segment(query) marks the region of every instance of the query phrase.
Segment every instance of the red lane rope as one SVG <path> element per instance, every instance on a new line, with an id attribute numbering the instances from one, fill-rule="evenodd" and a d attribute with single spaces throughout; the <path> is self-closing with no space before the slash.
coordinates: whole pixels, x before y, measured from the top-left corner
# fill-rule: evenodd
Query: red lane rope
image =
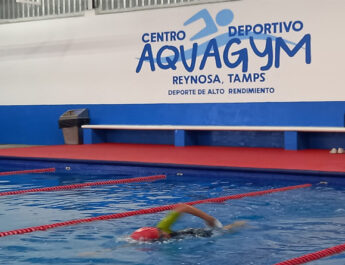
<path id="1" fill-rule="evenodd" d="M 3 237 L 13 235 L 29 233 L 37 231 L 42 231 L 59 227 L 72 225 L 96 221 L 113 219 L 117 219 L 136 215 L 157 213 L 162 211 L 171 210 L 181 203 L 176 204 L 168 205 L 151 208 L 119 213 L 88 218 L 61 222 L 57 223 L 44 225 L 9 231 L 4 232 L 0 232 L 0 237 Z M 204 203 L 215 202 L 223 202 L 227 200 L 238 199 L 246 197 L 258 196 L 271 193 L 309 187 L 312 185 L 310 184 L 302 184 L 304 185 L 291 186 L 280 188 L 273 189 L 269 190 L 259 191 L 241 194 L 227 196 L 202 200 L 187 202 L 186 204 L 192 205 Z"/>
<path id="2" fill-rule="evenodd" d="M 11 175 L 21 174 L 36 173 L 54 172 L 55 172 L 55 168 L 45 168 L 43 169 L 38 169 L 26 170 L 16 171 L 0 172 L 0 176 Z"/>
<path id="3" fill-rule="evenodd" d="M 61 190 L 65 190 L 74 189 L 92 186 L 108 185 L 115 184 L 120 184 L 138 182 L 153 181 L 161 179 L 165 179 L 167 177 L 164 175 L 157 175 L 155 176 L 142 177 L 132 178 L 122 179 L 105 181 L 93 182 L 75 184 L 58 186 L 48 187 L 42 188 L 38 188 L 23 190 L 0 192 L 0 196 L 14 195 L 27 193 L 38 192 L 56 191 Z"/>
<path id="4" fill-rule="evenodd" d="M 285 261 L 279 263 L 273 264 L 276 265 L 296 265 L 303 264 L 316 260 L 329 256 L 333 255 L 338 254 L 345 251 L 345 244 L 343 244 L 329 248 L 316 252 L 312 253 Z"/>

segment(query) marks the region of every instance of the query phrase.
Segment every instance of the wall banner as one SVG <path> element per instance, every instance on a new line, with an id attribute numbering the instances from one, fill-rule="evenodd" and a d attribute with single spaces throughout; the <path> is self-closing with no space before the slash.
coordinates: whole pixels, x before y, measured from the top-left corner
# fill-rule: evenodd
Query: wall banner
<path id="1" fill-rule="evenodd" d="M 185 103 L 249 102 L 345 101 L 342 78 L 342 65 L 345 58 L 345 53 L 342 45 L 345 41 L 344 35 L 340 33 L 345 25 L 342 12 L 345 8 L 345 3 L 341 0 L 334 0 L 330 3 L 319 0 L 243 0 L 231 2 L 154 10 L 78 18 L 66 20 L 33 22 L 14 25 L 1 25 L 2 28 L 13 27 L 5 36 L 9 44 L 2 50 L 17 48 L 14 44 L 18 40 L 21 44 L 18 55 L 0 60 L 0 73 L 7 84 L 6 88 L 9 96 L 6 101 L 0 99 L 0 104 L 14 103 L 19 104 L 72 104 Z M 25 79 L 17 80 L 8 78 L 9 64 L 22 58 L 21 65 L 16 68 L 16 72 Z M 22 99 L 11 97 L 13 89 L 26 91 L 28 86 L 32 86 L 32 91 L 41 95 L 39 99 L 24 92 Z M 32 42 L 20 35 L 26 29 L 31 31 Z M 35 73 L 40 72 L 40 79 Z M 70 91 L 67 97 L 65 91 Z"/>
<path id="2" fill-rule="evenodd" d="M 282 68 L 297 64 L 303 69 L 307 70 L 312 61 L 312 37 L 302 20 L 279 21 L 275 22 L 270 21 L 253 24 L 235 25 L 236 16 L 230 8 L 219 8 L 214 16 L 207 7 L 198 11 L 187 16 L 181 27 L 174 31 L 148 32 L 141 34 L 141 40 L 143 45 L 142 52 L 138 60 L 136 71 L 138 75 L 160 75 L 162 71 L 168 71 L 169 75 L 166 81 L 166 94 L 170 97 L 206 97 L 212 100 L 212 98 L 234 100 L 244 95 L 254 100 L 265 99 L 269 100 L 273 96 L 281 95 L 281 86 L 278 82 L 274 82 L 274 75 Z M 194 23 L 199 23 L 202 27 L 196 33 L 188 27 Z"/>

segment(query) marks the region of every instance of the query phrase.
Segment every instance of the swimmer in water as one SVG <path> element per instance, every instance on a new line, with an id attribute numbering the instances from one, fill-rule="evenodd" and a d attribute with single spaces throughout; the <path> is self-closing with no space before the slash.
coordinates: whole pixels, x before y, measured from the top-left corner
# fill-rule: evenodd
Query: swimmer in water
<path id="1" fill-rule="evenodd" d="M 162 241 L 167 240 L 171 238 L 177 239 L 181 239 L 189 236 L 194 237 L 210 237 L 216 233 L 229 232 L 233 230 L 246 224 L 246 221 L 237 221 L 232 224 L 224 226 L 215 218 L 200 210 L 192 206 L 185 204 L 179 204 L 176 208 L 169 213 L 158 223 L 156 227 L 143 227 L 137 230 L 132 233 L 131 238 L 138 241 L 147 242 Z M 205 229 L 201 228 L 190 228 L 178 231 L 172 231 L 170 228 L 178 219 L 183 213 L 187 213 L 198 217 L 204 220 L 209 227 Z M 113 249 L 105 249 L 101 251 L 87 252 L 79 253 L 78 256 L 89 256 L 102 255 L 106 251 L 113 251 Z"/>
<path id="2" fill-rule="evenodd" d="M 229 231 L 238 227 L 245 225 L 245 221 L 239 221 L 229 225 L 223 226 L 217 219 L 198 209 L 192 206 L 185 204 L 180 204 L 158 223 L 156 227 L 143 227 L 137 230 L 132 233 L 131 238 L 138 241 L 155 241 L 164 240 L 172 238 L 182 238 L 186 236 L 203 237 L 209 237 L 213 235 L 215 231 Z M 172 231 L 170 228 L 178 219 L 183 213 L 187 213 L 198 217 L 204 220 L 207 225 L 210 229 L 203 229 L 201 228 L 197 229 L 191 228 L 179 231 Z"/>

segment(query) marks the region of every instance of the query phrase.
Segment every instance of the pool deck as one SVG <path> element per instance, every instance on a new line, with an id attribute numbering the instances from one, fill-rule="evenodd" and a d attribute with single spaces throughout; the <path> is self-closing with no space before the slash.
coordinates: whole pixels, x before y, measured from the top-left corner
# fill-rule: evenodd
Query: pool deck
<path id="1" fill-rule="evenodd" d="M 101 144 L 69 145 L 43 146 L 35 146 L 12 148 L 6 148 L 0 149 L 0 157 L 7 158 L 35 158 L 66 160 L 74 160 L 101 161 L 121 163 L 129 163 L 183 166 L 217 167 L 233 169 L 239 169 L 292 171 L 310 173 L 345 175 L 345 154 L 330 154 L 328 150 L 311 149 L 294 151 L 272 148 L 223 147 L 205 146 L 199 146 L 177 147 L 170 145 L 125 144 L 107 143 Z"/>

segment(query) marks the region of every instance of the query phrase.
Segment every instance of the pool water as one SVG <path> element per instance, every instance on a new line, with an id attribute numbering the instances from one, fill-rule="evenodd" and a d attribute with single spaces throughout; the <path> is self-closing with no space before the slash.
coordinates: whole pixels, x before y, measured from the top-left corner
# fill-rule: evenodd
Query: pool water
<path id="1" fill-rule="evenodd" d="M 250 176 L 214 172 L 206 174 L 202 171 L 185 172 L 181 170 L 177 173 L 168 172 L 166 180 L 151 182 L 92 187 L 75 190 L 35 193 L 20 195 L 0 197 L 0 228 L 4 231 L 102 215 L 210 198 L 308 183 L 314 184 L 311 188 L 307 188 L 217 203 L 200 204 L 196 206 L 219 219 L 224 225 L 239 220 L 246 220 L 248 225 L 236 231 L 207 238 L 186 238 L 182 240 L 169 240 L 165 242 L 145 243 L 133 243 L 127 236 L 139 227 L 155 225 L 167 212 L 134 216 L 115 220 L 101 221 L 0 238 L 0 264 L 131 264 L 135 265 L 192 264 L 268 265 L 341 244 L 345 243 L 345 179 L 309 177 L 297 178 L 277 178 L 273 175 L 265 178 L 257 178 L 255 172 Z M 12 176 L 0 176 L 0 191 L 5 191 L 122 178 L 146 176 L 137 172 L 125 172 L 114 167 L 108 167 L 104 171 L 100 166 L 100 170 L 71 172 L 59 170 L 55 173 L 32 174 Z M 192 227 L 198 228 L 206 226 L 201 220 L 192 216 L 185 215 L 172 227 L 176 230 Z M 308 263 L 314 265 L 338 265 L 345 264 L 345 253 Z M 1 167 L 0 171 L 7 171 Z"/>

